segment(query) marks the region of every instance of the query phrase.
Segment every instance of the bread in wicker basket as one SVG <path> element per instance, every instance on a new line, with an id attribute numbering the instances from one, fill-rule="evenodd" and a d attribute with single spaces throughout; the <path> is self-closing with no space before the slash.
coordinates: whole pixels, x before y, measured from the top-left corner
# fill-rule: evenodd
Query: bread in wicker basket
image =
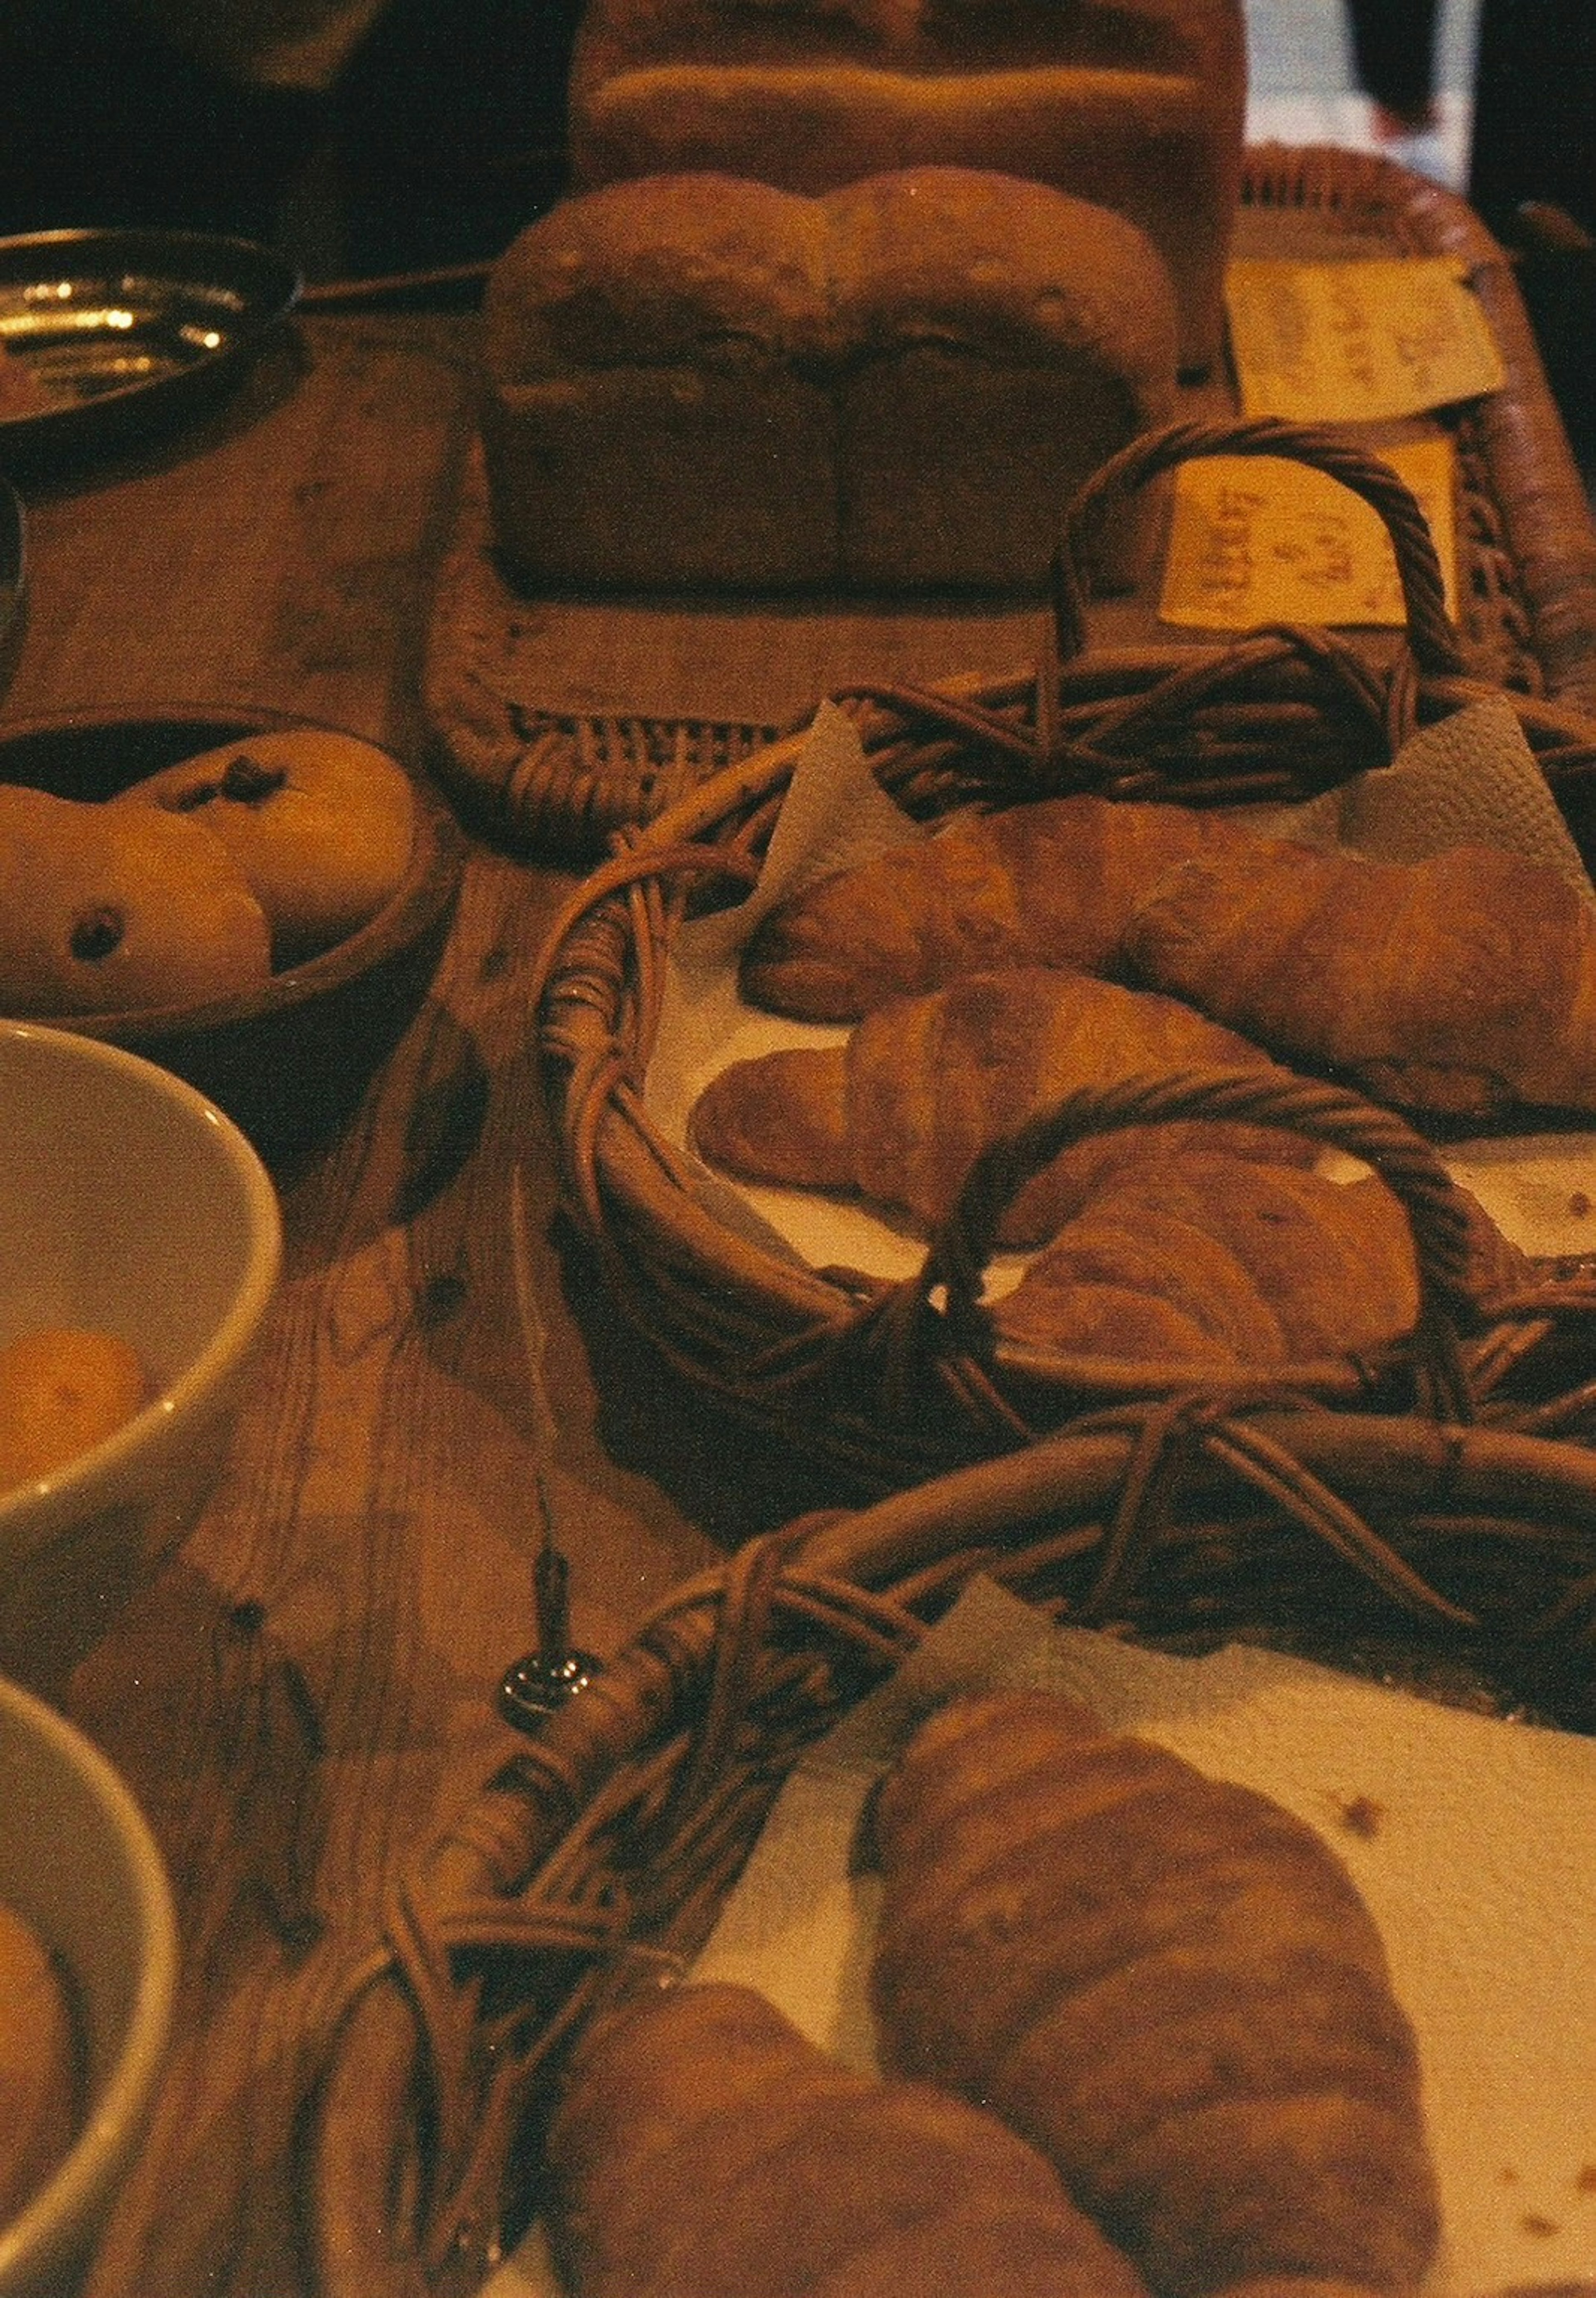
<path id="1" fill-rule="evenodd" d="M 1506 700 L 1573 834 L 1590 849 L 1589 792 L 1596 784 L 1596 725 L 1564 707 L 1484 686 L 1465 674 L 1428 533 L 1412 499 L 1387 467 L 1335 434 L 1269 422 L 1179 427 L 1143 440 L 1103 469 L 1071 509 L 1041 670 L 1009 682 L 963 681 L 932 692 L 855 689 L 843 698 L 877 781 L 914 817 L 937 822 L 962 807 L 1013 807 L 1079 792 L 1197 808 L 1313 796 L 1388 760 L 1408 735 L 1485 698 Z M 761 1428 L 813 1449 L 868 1492 L 1026 1440 L 1100 1402 L 1179 1390 L 1195 1373 L 1162 1360 L 1084 1364 L 1015 1349 L 969 1307 L 960 1243 L 935 1250 L 920 1283 L 901 1287 L 854 1267 L 810 1268 L 729 1226 L 650 1117 L 645 1090 L 675 930 L 690 910 L 735 897 L 756 872 L 802 747 L 794 737 L 706 781 L 590 876 L 557 922 L 544 951 L 537 1049 L 564 1162 L 566 1199 L 620 1305 L 674 1365 Z M 1322 630 L 1270 629 L 1214 646 L 1188 642 L 1135 655 L 1082 652 L 1086 606 L 1073 539 L 1105 492 L 1145 484 L 1189 456 L 1217 452 L 1295 455 L 1340 478 L 1376 506 L 1392 535 L 1410 619 L 1403 641 L 1383 657 Z M 1446 1301 L 1461 1347 L 1447 1411 L 1537 1414 L 1536 1426 L 1573 1425 L 1583 1408 L 1592 1285 L 1584 1271 L 1538 1268 Z M 1280 1385 L 1347 1407 L 1428 1410 L 1430 1361 L 1424 1347 L 1385 1360 L 1280 1367 Z"/>
<path id="2" fill-rule="evenodd" d="M 706 1939 L 794 1764 L 906 1657 L 979 1574 L 1056 1617 L 1157 1643 L 1260 1636 L 1509 1707 L 1532 1699 L 1542 1715 L 1589 1732 L 1596 1719 L 1596 1459 L 1583 1447 L 1501 1431 L 1259 1400 L 1132 1403 L 872 1504 L 798 1521 L 675 1591 L 583 1690 L 494 1771 L 392 1897 L 385 1939 L 351 1982 L 312 2119 L 305 2185 L 310 2245 L 327 2298 L 410 2298 L 481 2279 L 490 2240 L 540 2203 L 542 2132 L 571 2046 L 616 1993 L 678 1971 Z"/>

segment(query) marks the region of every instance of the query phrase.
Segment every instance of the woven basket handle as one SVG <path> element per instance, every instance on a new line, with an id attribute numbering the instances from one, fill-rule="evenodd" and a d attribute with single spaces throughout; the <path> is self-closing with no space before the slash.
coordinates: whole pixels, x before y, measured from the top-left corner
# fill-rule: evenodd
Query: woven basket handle
<path id="1" fill-rule="evenodd" d="M 968 1331 L 977 1317 L 984 1271 L 996 1246 L 1003 1215 L 1021 1187 L 1072 1142 L 1092 1134 L 1182 1119 L 1211 1119 L 1279 1127 L 1360 1159 L 1380 1175 L 1405 1209 L 1418 1265 L 1420 1306 L 1416 1338 L 1450 1418 L 1471 1418 L 1459 1359 L 1456 1318 L 1468 1307 L 1472 1228 L 1469 1208 L 1432 1147 L 1396 1115 L 1341 1087 L 1267 1065 L 1132 1080 L 1109 1089 L 1079 1091 L 988 1146 L 977 1158 L 922 1268 L 915 1287 L 923 1309 L 936 1287 L 945 1287 L 949 1328 Z"/>
<path id="2" fill-rule="evenodd" d="M 1443 579 L 1433 538 L 1415 497 L 1387 463 L 1336 431 L 1265 417 L 1227 423 L 1189 421 L 1141 435 L 1103 465 L 1082 486 L 1069 506 L 1052 570 L 1053 621 L 1059 663 L 1067 664 L 1082 652 L 1087 641 L 1086 610 L 1090 597 L 1080 537 L 1106 498 L 1128 493 L 1181 462 L 1208 455 L 1278 456 L 1303 462 L 1341 482 L 1373 507 L 1391 538 L 1406 610 L 1408 643 L 1421 673 L 1439 676 L 1465 674 L 1468 666 L 1446 608 Z"/>

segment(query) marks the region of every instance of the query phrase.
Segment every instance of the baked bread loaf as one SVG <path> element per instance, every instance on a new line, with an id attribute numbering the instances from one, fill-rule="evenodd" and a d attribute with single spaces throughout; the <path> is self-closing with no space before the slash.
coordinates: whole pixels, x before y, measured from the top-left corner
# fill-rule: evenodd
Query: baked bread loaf
<path id="1" fill-rule="evenodd" d="M 740 961 L 740 984 L 748 1000 L 769 1011 L 810 1021 L 852 1021 L 896 994 L 937 988 L 964 972 L 1013 964 L 1049 963 L 1112 974 L 1129 922 L 1164 876 L 1179 864 L 1211 849 L 1228 850 L 1253 836 L 1216 814 L 1178 805 L 1113 801 L 1085 794 L 1014 806 L 993 814 L 962 809 L 930 836 L 811 882 L 766 913 L 750 937 Z"/>
<path id="2" fill-rule="evenodd" d="M 1134 222 L 1162 256 L 1179 303 L 1181 364 L 1204 372 L 1221 353 L 1223 275 L 1239 198 L 1246 90 L 1245 24 L 1238 0 L 589 0 L 578 30 L 569 88 L 571 167 L 579 189 L 627 178 L 712 169 L 814 194 L 871 175 L 932 164 L 1001 170 L 1096 202 Z"/>
<path id="3" fill-rule="evenodd" d="M 1042 2158 L 989 2116 L 927 2086 L 880 2082 L 849 2071 L 812 2045 L 753 1989 L 718 1984 L 672 1988 L 597 2024 L 578 2047 L 549 2136 L 550 2244 L 575 2298 L 1147 2298 L 1139 2277 L 1065 2195 Z"/>
<path id="4" fill-rule="evenodd" d="M 993 1322 L 1008 1339 L 1071 1354 L 1259 1368 L 1375 1355 L 1412 1333 L 1418 1309 L 1418 1272 L 1404 1210 L 1384 1182 L 1372 1176 L 1344 1183 L 1313 1170 L 1190 1149 L 1166 1157 L 1143 1149 L 1106 1172 L 1086 1204 L 1027 1267 L 1015 1289 L 992 1302 Z"/>
<path id="5" fill-rule="evenodd" d="M 860 1194 L 875 1206 L 930 1230 L 946 1218 L 980 1150 L 1076 1091 L 1188 1070 L 1266 1065 L 1259 1049 L 1178 1002 L 1059 968 L 1031 966 L 967 975 L 935 992 L 887 1001 L 857 1025 L 843 1046 L 784 1048 L 726 1066 L 701 1092 L 690 1116 L 690 1140 L 708 1161 L 742 1179 Z M 1087 1200 L 1104 1170 L 1153 1144 L 1161 1156 L 1194 1145 L 1291 1164 L 1312 1161 L 1313 1145 L 1280 1128 L 1193 1120 L 1091 1137 L 1071 1145 L 1021 1188 L 1002 1223 L 1005 1243 L 1033 1245 L 1053 1234 Z"/>
<path id="6" fill-rule="evenodd" d="M 1161 2298 L 1204 2298 L 1262 2277 L 1342 2282 L 1375 2294 L 1417 2290 L 1439 2242 L 1438 2194 L 1426 2142 L 1416 2038 L 1393 1992 L 1382 1940 L 1348 1871 L 1324 1839 L 1267 1798 L 1204 1774 L 1153 1743 L 1106 1732 L 1083 1707 L 1045 1692 L 965 1699 L 932 1715 L 883 1786 L 874 1818 L 885 1890 L 870 1980 L 882 2051 L 894 2073 L 977 2097 L 1052 2160 L 1071 2193 L 1137 2264 Z"/>
<path id="7" fill-rule="evenodd" d="M 1387 862 L 1273 840 L 1187 863 L 1162 880 L 1127 930 L 1124 955 L 1135 978 L 1191 1003 L 1287 1060 L 1336 1072 L 1383 1104 L 1418 1114 L 1486 1123 L 1526 1108 L 1596 1112 L 1596 908 L 1551 866 L 1488 847 L 1462 846 L 1418 862 Z"/>
<path id="8" fill-rule="evenodd" d="M 1166 270 L 1141 232 L 1103 207 L 1008 175 L 932 168 L 884 174 L 815 198 L 733 175 L 671 175 L 618 184 L 562 203 L 521 234 L 495 266 L 484 300 L 482 431 L 494 541 L 511 574 L 530 583 L 658 590 L 838 586 L 890 593 L 928 587 L 1039 591 L 1069 499 L 1108 455 L 1174 411 L 1176 315 Z M 1096 576 L 1106 586 L 1133 579 L 1149 506 L 1133 500 L 1104 526 Z"/>
<path id="9" fill-rule="evenodd" d="M 257 988 L 270 977 L 269 936 L 264 913 L 224 845 L 202 822 L 156 809 L 76 801 L 14 784 L 0 786 L 0 1012 L 27 1018 L 200 1004 Z"/>
<path id="10" fill-rule="evenodd" d="M 260 733 L 201 754 L 144 779 L 109 802 L 113 807 L 150 806 L 203 823 L 227 848 L 261 906 L 270 928 L 273 967 L 281 970 L 336 945 L 369 921 L 393 895 L 408 869 L 416 835 L 416 796 L 404 769 L 378 747 L 335 730 L 307 728 Z"/>

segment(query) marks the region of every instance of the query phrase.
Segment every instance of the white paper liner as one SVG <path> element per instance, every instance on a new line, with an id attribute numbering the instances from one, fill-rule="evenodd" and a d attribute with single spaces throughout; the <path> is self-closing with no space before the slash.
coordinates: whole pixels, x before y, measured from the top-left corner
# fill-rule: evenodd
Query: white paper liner
<path id="1" fill-rule="evenodd" d="M 1167 1657 L 1086 1631 L 1058 1628 L 991 1583 L 977 1580 L 903 1667 L 795 1768 L 691 1977 L 742 1982 L 760 1990 L 815 2042 L 862 2070 L 876 2064 L 865 1983 L 879 1897 L 877 1879 L 856 1866 L 861 1811 L 872 1784 L 928 1709 L 961 1690 L 1042 1685 L 1085 1699 L 1108 1728 L 1142 1733 L 1211 1773 L 1267 1793 L 1325 1837 L 1350 1871 L 1385 1939 L 1395 1990 L 1418 2036 L 1430 2142 L 1442 2188 L 1444 2242 L 1427 2298 L 1473 2298 L 1596 2272 L 1596 1988 L 1592 1985 L 1596 1914 L 1596 1741 L 1452 1709 L 1311 1665 L 1238 1645 L 1202 1659 Z M 555 2298 L 559 2288 L 535 2234 L 489 2286 L 489 2298 Z"/>

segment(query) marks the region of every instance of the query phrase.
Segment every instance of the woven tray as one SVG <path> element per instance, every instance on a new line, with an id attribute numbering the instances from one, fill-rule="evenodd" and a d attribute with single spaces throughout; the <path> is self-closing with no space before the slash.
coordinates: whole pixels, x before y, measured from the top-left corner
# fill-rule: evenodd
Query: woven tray
<path id="1" fill-rule="evenodd" d="M 521 594 L 493 559 L 481 459 L 471 459 L 429 626 L 424 697 L 440 775 L 479 831 L 514 849 L 560 863 L 596 859 L 616 831 L 657 818 L 690 790 L 797 722 L 830 690 L 865 680 L 935 682 L 953 666 L 992 679 L 1034 660 L 1034 602 L 612 599 Z M 1248 154 L 1236 252 L 1319 259 L 1342 254 L 1456 255 L 1466 261 L 1504 363 L 1502 391 L 1448 414 L 1460 477 L 1461 639 L 1468 670 L 1520 692 L 1561 699 L 1596 715 L 1596 531 L 1508 260 L 1471 211 L 1453 195 L 1379 159 L 1336 150 L 1266 146 Z M 1097 610 L 1096 644 L 1138 646 L 1171 665 L 1189 649 L 1141 598 Z M 1222 378 L 1183 393 L 1182 416 L 1195 422 L 1231 419 L 1236 401 Z"/>
<path id="2" fill-rule="evenodd" d="M 618 1657 L 486 1783 L 394 1896 L 385 1938 L 354 1980 L 335 2023 L 304 2179 L 311 2251 L 325 2298 L 407 2298 L 475 2287 L 507 2219 L 512 2233 L 536 2203 L 541 2116 L 570 2038 L 612 1986 L 675 1967 L 702 1945 L 792 1765 L 813 1742 L 906 1655 L 979 1571 L 1056 1617 L 1155 1639 L 1215 1643 L 1237 1626 L 1326 1650 L 1428 1652 L 1435 1693 L 1457 1698 L 1476 1670 L 1572 1729 L 1596 1727 L 1596 1459 L 1584 1449 L 1533 1438 L 1302 1409 L 1236 1411 L 1190 1404 L 1108 1414 L 1010 1458 L 978 1465 L 857 1513 L 804 1518 L 683 1588 L 644 1622 Z"/>
<path id="3" fill-rule="evenodd" d="M 1267 423 L 1178 429 L 1137 443 L 1082 492 L 1059 560 L 1056 666 L 1026 682 L 965 682 L 936 694 L 866 690 L 845 698 L 878 781 L 911 813 L 930 819 L 963 803 L 1077 789 L 1190 801 L 1301 796 L 1387 760 L 1409 732 L 1493 690 L 1464 676 L 1427 529 L 1405 488 L 1335 435 Z M 978 1301 L 996 1217 L 1038 1136 L 997 1146 L 913 1279 L 898 1283 L 842 1268 L 815 1269 L 729 1225 L 644 1104 L 673 931 L 704 886 L 746 888 L 801 748 L 794 737 L 699 787 L 579 888 L 555 922 L 542 956 L 540 1053 L 571 1211 L 598 1252 L 614 1298 L 671 1363 L 752 1420 L 879 1490 L 1024 1441 L 1110 1399 L 1214 1387 L 1211 1369 L 1057 1358 L 996 1338 Z M 1108 488 L 1143 484 L 1183 458 L 1208 451 L 1291 453 L 1334 472 L 1381 510 L 1394 544 L 1410 614 L 1408 641 L 1377 673 L 1363 654 L 1323 632 L 1273 629 L 1180 656 L 1075 653 L 1085 622 L 1072 533 Z M 1432 1151 L 1410 1128 L 1352 1095 L 1281 1074 L 1259 1087 L 1220 1077 L 1057 1112 L 1054 1137 L 1167 1114 L 1252 1113 L 1360 1154 L 1385 1173 L 1410 1211 L 1425 1277 L 1426 1312 L 1413 1343 L 1380 1361 L 1290 1367 L 1275 1384 L 1344 1407 L 1475 1415 L 1535 1411 L 1544 1427 L 1584 1414 L 1591 1279 L 1580 1269 L 1467 1268 L 1460 1258 L 1455 1201 Z M 1520 697 L 1517 717 L 1584 850 L 1595 852 L 1596 723 L 1558 705 Z"/>

